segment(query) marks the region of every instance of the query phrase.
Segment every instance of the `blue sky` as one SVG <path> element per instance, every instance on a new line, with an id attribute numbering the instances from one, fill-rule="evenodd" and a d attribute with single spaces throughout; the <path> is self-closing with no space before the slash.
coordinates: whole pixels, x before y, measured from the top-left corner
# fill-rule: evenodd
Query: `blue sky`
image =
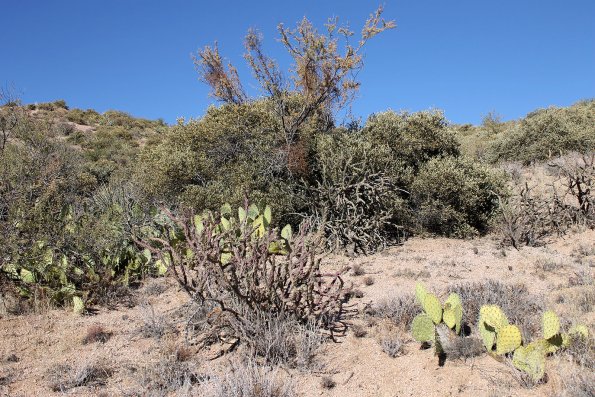
<path id="1" fill-rule="evenodd" d="M 357 30 L 378 3 L 359 0 L 240 1 L 66 0 L 1 0 L 3 37 L 0 41 L 0 85 L 14 85 L 26 103 L 65 99 L 71 107 L 122 110 L 139 117 L 162 118 L 172 124 L 178 116 L 199 117 L 213 100 L 208 97 L 208 88 L 198 81 L 190 56 L 198 48 L 217 40 L 222 53 L 237 66 L 249 92 L 259 94 L 242 57 L 242 40 L 248 28 L 257 28 L 265 35 L 265 49 L 285 66 L 289 66 L 281 44 L 276 41 L 276 25 L 280 22 L 292 26 L 305 15 L 320 27 L 329 16 L 337 16 Z M 494 111 L 505 119 L 518 118 L 537 108 L 553 105 L 566 106 L 578 100 L 595 97 L 595 0 L 500 0 L 496 1 L 466 0 L 385 0 L 385 17 L 397 21 L 397 28 L 378 37 L 366 48 L 365 68 L 359 75 L 362 87 L 352 111 L 363 117 L 389 108 L 414 111 L 441 107 L 450 121 L 478 123 L 487 112 Z"/>

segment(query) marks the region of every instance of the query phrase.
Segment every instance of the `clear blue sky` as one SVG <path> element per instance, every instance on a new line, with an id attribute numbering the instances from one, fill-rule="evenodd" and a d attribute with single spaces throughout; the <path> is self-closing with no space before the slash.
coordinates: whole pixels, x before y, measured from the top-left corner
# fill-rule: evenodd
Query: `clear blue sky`
<path id="1" fill-rule="evenodd" d="M 208 97 L 208 88 L 198 81 L 190 56 L 198 48 L 217 40 L 222 53 L 235 63 L 250 88 L 255 85 L 242 58 L 242 41 L 247 28 L 256 27 L 265 34 L 265 48 L 282 63 L 288 60 L 276 38 L 276 26 L 280 21 L 292 26 L 305 15 L 319 26 L 330 16 L 336 15 L 358 30 L 365 19 L 378 3 L 359 0 L 230 1 L 150 0 L 0 0 L 2 35 L 0 42 L 0 85 L 14 84 L 26 103 L 65 99 L 71 107 L 124 110 L 138 117 L 161 118 L 172 124 L 178 116 L 200 116 L 213 100 Z M 365 68 L 360 75 L 362 88 L 353 109 L 356 114 L 363 116 L 389 108 L 411 110 L 442 108 L 450 121 L 479 123 L 483 114 L 494 110 L 505 119 L 517 118 L 536 108 L 552 105 L 569 105 L 578 100 L 595 97 L 595 0 L 454 0 L 385 0 L 385 17 L 396 20 L 398 27 L 376 38 L 366 50 Z"/>

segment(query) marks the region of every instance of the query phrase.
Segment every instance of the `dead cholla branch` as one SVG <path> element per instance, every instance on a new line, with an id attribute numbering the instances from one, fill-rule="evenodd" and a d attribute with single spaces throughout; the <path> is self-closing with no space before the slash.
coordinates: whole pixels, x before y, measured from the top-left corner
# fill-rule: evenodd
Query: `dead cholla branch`
<path id="1" fill-rule="evenodd" d="M 166 208 L 161 209 L 170 222 L 161 237 L 149 237 L 144 241 L 136 239 L 138 243 L 169 264 L 169 271 L 187 293 L 199 304 L 213 306 L 208 316 L 208 326 L 220 335 L 225 334 L 228 341 L 238 338 L 254 338 L 245 330 L 250 329 L 250 322 L 255 313 L 283 314 L 303 324 L 312 323 L 334 332 L 345 332 L 345 327 L 341 320 L 343 313 L 343 304 L 347 300 L 349 289 L 345 287 L 341 276 L 347 269 L 331 274 L 324 274 L 320 269 L 320 259 L 316 258 L 316 243 L 308 235 L 309 228 L 305 224 L 288 242 L 289 248 L 284 255 L 272 253 L 270 247 L 279 240 L 278 230 L 271 229 L 258 236 L 250 223 L 244 220 L 230 231 L 222 232 L 220 216 L 208 216 L 202 221 L 204 227 L 197 228 L 193 212 L 175 215 Z"/>

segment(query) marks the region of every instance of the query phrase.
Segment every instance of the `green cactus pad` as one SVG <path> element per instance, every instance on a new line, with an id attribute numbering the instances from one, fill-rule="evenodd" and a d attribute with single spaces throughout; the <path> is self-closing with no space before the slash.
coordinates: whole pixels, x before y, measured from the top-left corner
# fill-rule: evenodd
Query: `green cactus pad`
<path id="1" fill-rule="evenodd" d="M 413 321 L 411 328 L 412 334 L 414 339 L 419 342 L 426 342 L 434 340 L 435 335 L 434 328 L 434 323 L 430 317 L 426 314 L 423 313 L 416 316 Z"/>
<path id="2" fill-rule="evenodd" d="M 486 324 L 480 316 L 479 323 L 479 332 L 482 339 L 484 345 L 488 351 L 492 350 L 496 337 L 496 333 L 494 328 Z"/>
<path id="3" fill-rule="evenodd" d="M 572 336 L 579 336 L 584 338 L 588 338 L 589 334 L 588 327 L 582 324 L 580 324 L 574 326 L 569 329 L 568 334 Z"/>
<path id="4" fill-rule="evenodd" d="M 224 216 L 231 215 L 232 213 L 232 209 L 230 204 L 228 203 L 226 203 L 222 205 L 220 211 L 221 215 Z"/>
<path id="5" fill-rule="evenodd" d="M 83 300 L 79 297 L 78 296 L 74 296 L 73 299 L 73 311 L 75 314 L 79 314 L 79 315 L 84 313 L 85 307 Z"/>
<path id="6" fill-rule="evenodd" d="M 454 328 L 456 333 L 460 333 L 461 326 L 463 313 L 462 310 L 462 306 L 460 298 L 456 293 L 451 293 L 447 299 L 444 306 L 443 316 L 443 320 L 450 329 Z"/>
<path id="7" fill-rule="evenodd" d="M 264 210 L 263 215 L 264 219 L 264 223 L 265 227 L 267 227 L 271 224 L 272 220 L 272 214 L 271 207 L 267 205 Z"/>
<path id="8" fill-rule="evenodd" d="M 258 208 L 255 204 L 251 204 L 248 209 L 247 215 L 249 219 L 253 221 L 259 216 L 260 212 Z"/>
<path id="9" fill-rule="evenodd" d="M 525 372 L 530 375 L 535 382 L 539 381 L 544 376 L 545 370 L 545 353 L 541 345 L 534 342 L 526 346 L 522 346 L 516 349 L 513 356 L 513 364 L 516 368 Z"/>
<path id="10" fill-rule="evenodd" d="M 287 224 L 281 231 L 281 237 L 286 240 L 289 241 L 292 237 L 293 232 L 292 231 L 291 225 Z"/>
<path id="11" fill-rule="evenodd" d="M 239 207 L 238 210 L 238 218 L 240 222 L 241 223 L 245 221 L 247 217 L 247 213 L 245 209 L 241 207 Z"/>
<path id="12" fill-rule="evenodd" d="M 480 310 L 480 318 L 488 325 L 498 331 L 499 329 L 509 325 L 508 319 L 504 313 L 499 306 L 495 305 L 483 305 Z"/>
<path id="13" fill-rule="evenodd" d="M 442 306 L 440 302 L 436 296 L 432 294 L 427 293 L 423 300 L 422 306 L 427 315 L 430 317 L 435 324 L 439 324 L 442 319 Z"/>
<path id="14" fill-rule="evenodd" d="M 560 329 L 560 321 L 558 317 L 555 312 L 551 311 L 546 311 L 543 315 L 542 325 L 543 331 L 543 336 L 545 339 L 549 339 L 559 333 Z"/>
<path id="15" fill-rule="evenodd" d="M 23 282 L 31 284 L 31 283 L 35 283 L 35 278 L 34 274 L 30 271 L 26 269 L 22 268 L 20 271 L 20 278 Z"/>
<path id="16" fill-rule="evenodd" d="M 204 229 L 204 225 L 202 216 L 200 215 L 195 215 L 194 217 L 194 221 L 196 232 L 197 234 L 201 234 Z"/>
<path id="17" fill-rule="evenodd" d="M 496 353 L 500 355 L 512 352 L 521 345 L 522 341 L 521 333 L 519 329 L 514 325 L 507 325 L 509 326 L 502 327 L 497 333 Z"/>
<path id="18" fill-rule="evenodd" d="M 415 295 L 417 300 L 421 307 L 422 305 L 423 307 L 423 301 L 425 297 L 428 293 L 424 286 L 421 283 L 417 282 L 415 288 Z"/>

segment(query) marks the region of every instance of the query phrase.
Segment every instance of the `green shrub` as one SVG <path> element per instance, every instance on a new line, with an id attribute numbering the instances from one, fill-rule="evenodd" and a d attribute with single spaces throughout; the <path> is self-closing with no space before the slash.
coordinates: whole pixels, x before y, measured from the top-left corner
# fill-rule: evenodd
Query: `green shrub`
<path id="1" fill-rule="evenodd" d="M 588 100 L 576 104 L 570 107 L 562 108 L 552 107 L 535 111 L 529 114 L 522 120 L 500 134 L 488 152 L 488 158 L 492 161 L 507 160 L 520 161 L 526 164 L 538 160 L 543 160 L 572 151 L 584 153 L 595 149 L 595 100 Z"/>
<path id="2" fill-rule="evenodd" d="M 400 162 L 393 161 L 390 147 L 372 142 L 369 136 L 358 132 L 354 133 L 339 129 L 328 134 L 320 135 L 316 141 L 310 185 L 306 188 L 307 213 L 326 234 L 328 247 L 336 249 L 348 246 L 356 252 L 365 253 L 372 252 L 392 242 L 400 241 L 403 232 L 401 224 L 404 220 L 407 209 L 404 191 L 399 189 L 404 179 L 411 178 Z"/>
<path id="3" fill-rule="evenodd" d="M 459 155 L 459 145 L 453 132 L 448 128 L 448 124 L 442 112 L 437 110 L 412 113 L 396 113 L 392 110 L 370 116 L 362 132 L 375 144 L 382 145 L 388 145 L 391 151 L 393 159 L 399 161 L 416 172 L 422 164 L 435 157 L 439 157 L 448 155 L 455 156 Z"/>
<path id="4" fill-rule="evenodd" d="M 498 206 L 498 195 L 504 194 L 504 178 L 488 168 L 465 158 L 446 157 L 431 160 L 421 168 L 411 187 L 412 197 L 412 205 L 417 215 L 418 226 L 423 230 L 433 233 L 451 236 L 467 236 L 486 232 L 491 218 Z"/>

